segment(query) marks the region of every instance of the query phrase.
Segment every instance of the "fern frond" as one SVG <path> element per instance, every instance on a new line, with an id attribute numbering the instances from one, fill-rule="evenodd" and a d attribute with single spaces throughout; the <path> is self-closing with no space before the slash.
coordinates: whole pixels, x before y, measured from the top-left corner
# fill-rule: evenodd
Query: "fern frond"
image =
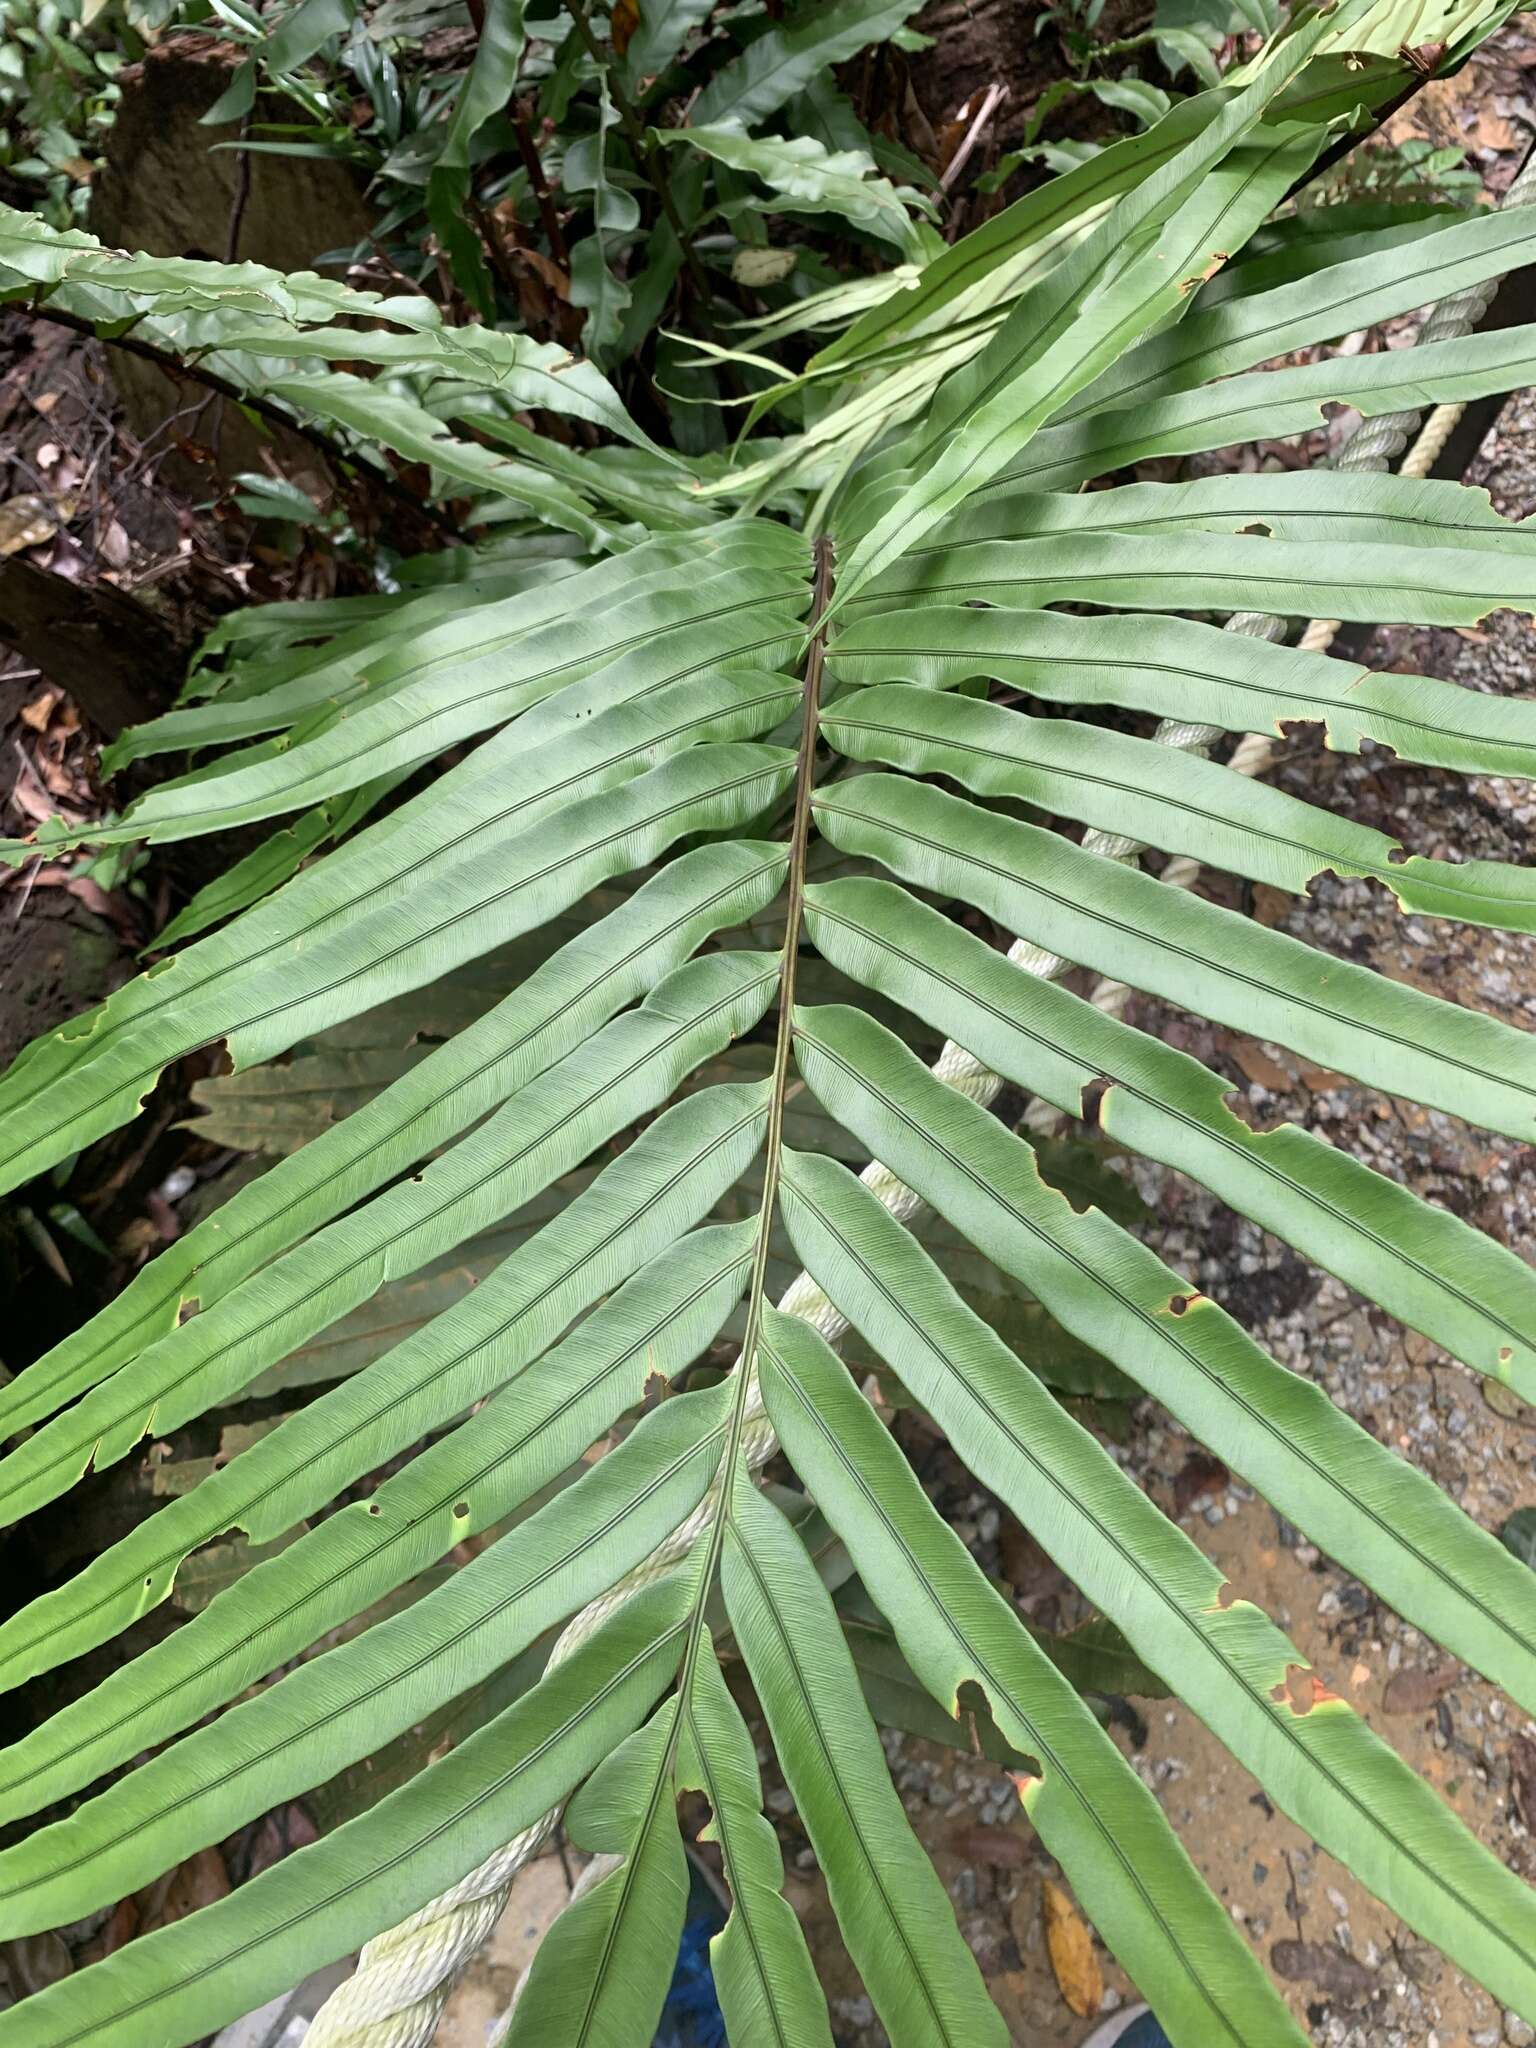
<path id="1" fill-rule="evenodd" d="M 1136 861 L 1145 846 L 1304 897 L 1325 873 L 1378 882 L 1400 912 L 1529 934 L 1536 892 L 1524 869 L 1422 851 L 1211 761 L 1054 710 L 1112 706 L 1230 732 L 1319 725 L 1328 744 L 1471 775 L 1532 775 L 1532 706 L 1283 645 L 1289 617 L 1469 623 L 1502 606 L 1536 612 L 1536 540 L 1460 487 L 1369 475 L 1248 475 L 1072 492 L 1133 457 L 1303 429 L 1336 397 L 1371 411 L 1503 387 L 1532 369 L 1532 329 L 1271 371 L 1254 365 L 1445 290 L 1480 289 L 1534 246 L 1525 216 L 1297 225 L 1241 250 L 1323 146 L 1327 124 L 1391 89 L 1407 13 L 1352 1 L 1298 21 L 1256 64 L 934 256 L 908 290 L 843 295 L 860 316 L 806 371 L 827 402 L 805 431 L 687 489 L 644 447 L 590 462 L 491 415 L 567 372 L 486 329 L 441 330 L 405 305 L 237 267 L 159 265 L 0 224 L 4 288 L 190 323 L 228 357 L 286 351 L 282 398 L 467 480 L 511 457 L 530 505 L 577 536 L 487 562 L 475 584 L 243 621 L 216 634 L 187 697 L 118 753 L 203 752 L 116 819 L 7 847 L 173 840 L 264 820 L 279 832 L 181 920 L 192 942 L 29 1050 L 0 1082 L 8 1188 L 123 1124 L 178 1059 L 220 1045 L 234 1071 L 201 1089 L 204 1105 L 286 1151 L 0 1394 L 0 1519 L 52 1513 L 82 1476 L 251 1392 L 304 1390 L 293 1412 L 0 1627 L 9 1686 L 112 1642 L 233 1531 L 261 1552 L 188 1619 L 0 1751 L 0 1821 L 49 1816 L 0 1853 L 0 1939 L 76 1920 L 501 1681 L 494 1715 L 329 1834 L 220 1902 L 25 2000 L 6 2021 L 18 2048 L 175 2048 L 484 1873 L 487 1895 L 565 1801 L 572 1838 L 606 1860 L 540 1950 L 509 2027 L 513 2044 L 650 2042 L 687 1897 L 677 1794 L 703 1793 L 732 1904 L 712 1957 L 732 2042 L 828 2048 L 826 2003 L 791 1908 L 735 1683 L 753 1687 L 854 1961 L 896 2048 L 971 2048 L 1006 2031 L 889 1780 L 875 1717 L 899 1711 L 1010 1770 L 1025 1813 L 1180 2048 L 1295 2048 L 1301 2035 L 1245 1939 L 1081 1695 L 1110 1688 L 1182 1696 L 1281 1808 L 1501 2002 L 1536 2019 L 1536 1894 L 1498 1861 L 1066 1410 L 1062 1390 L 1149 1395 L 1398 1612 L 1536 1712 L 1527 1567 L 1142 1242 L 1133 1192 L 1001 1119 L 1003 1080 L 1195 1181 L 1465 1363 L 1536 1399 L 1536 1277 L 1516 1253 L 1308 1132 L 1242 1122 L 1218 1073 L 999 952 L 996 933 L 1520 1142 L 1536 1129 L 1532 1036 L 1165 884 Z M 1099 1611 L 1075 1638 L 1041 1640 L 945 1526 L 836 1345 L 899 1385 Z M 705 89 L 698 121 L 774 112 L 830 59 L 907 18 L 903 0 L 837 0 L 769 28 Z M 324 1122 L 268 1114 L 290 1056 L 325 1090 Z M 461 461 L 432 393 L 451 376 L 486 431 Z M 579 368 L 570 408 L 620 436 L 596 371 Z M 643 23 L 643 49 L 675 51 L 697 8 Z M 1497 15 L 1474 5 L 1435 12 L 1449 42 Z M 1191 616 L 1267 612 L 1269 640 Z M 760 1483 L 777 1444 L 798 1484 Z M 458 754 L 397 804 L 399 781 Z"/>

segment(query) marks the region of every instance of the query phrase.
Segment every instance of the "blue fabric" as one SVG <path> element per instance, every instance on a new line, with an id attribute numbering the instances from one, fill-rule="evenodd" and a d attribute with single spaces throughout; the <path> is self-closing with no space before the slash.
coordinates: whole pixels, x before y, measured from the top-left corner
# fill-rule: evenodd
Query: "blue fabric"
<path id="1" fill-rule="evenodd" d="M 1118 2039 L 1114 2048 L 1170 2048 L 1168 2037 L 1154 2014 L 1146 2013 L 1133 2023 Z"/>
<path id="2" fill-rule="evenodd" d="M 654 2042 L 654 2048 L 726 2048 L 726 2033 L 711 1971 L 708 1949 L 710 1940 L 725 1922 L 714 1892 L 693 1873 L 687 1914 L 673 1977 Z"/>

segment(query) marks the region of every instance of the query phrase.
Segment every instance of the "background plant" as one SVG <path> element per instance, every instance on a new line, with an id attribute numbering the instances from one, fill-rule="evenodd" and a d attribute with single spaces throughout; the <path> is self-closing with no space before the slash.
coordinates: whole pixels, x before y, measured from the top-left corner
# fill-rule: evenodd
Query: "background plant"
<path id="1" fill-rule="evenodd" d="M 115 5 L 89 5 L 87 0 L 5 0 L 0 9 L 0 187 L 35 191 L 44 216 L 61 227 L 84 216 L 91 178 L 119 96 L 116 74 L 142 47 L 134 30 Z"/>
<path id="2" fill-rule="evenodd" d="M 11 857 L 85 835 L 110 847 L 290 820 L 180 920 L 191 944 L 22 1056 L 0 1090 L 13 1186 L 130 1119 L 164 1068 L 209 1043 L 230 1055 L 220 1115 L 273 1058 L 335 1060 L 361 1099 L 148 1265 L 116 1302 L 0 1392 L 4 1513 L 48 1514 L 78 1477 L 254 1386 L 293 1394 L 292 1411 L 0 1632 L 13 1684 L 113 1637 L 231 1529 L 254 1546 L 204 1612 L 0 1755 L 0 1813 L 39 1814 L 153 1749 L 156 1755 L 0 1856 L 0 1927 L 10 1936 L 73 1919 L 476 1693 L 487 1718 L 455 1748 L 235 1895 L 25 2003 L 9 2022 L 20 2045 L 188 2040 L 534 1839 L 569 1794 L 572 1834 L 618 1862 L 556 1925 L 512 2020 L 512 2040 L 649 2039 L 683 1912 L 674 1791 L 705 1793 L 734 1902 L 713 1962 L 734 2039 L 827 2040 L 827 2019 L 758 1805 L 755 1758 L 720 1658 L 743 1661 L 873 2001 L 895 2041 L 999 2040 L 1001 2026 L 891 1790 L 864 1695 L 915 1677 L 951 1728 L 1011 1761 L 1029 1817 L 1180 2046 L 1300 2038 L 1249 1950 L 1079 1693 L 1108 1655 L 1127 1684 L 1178 1689 L 1290 1814 L 1508 2006 L 1536 2013 L 1532 1898 L 1154 1507 L 1048 1389 L 1144 1388 L 1401 1613 L 1529 1705 L 1536 1702 L 1526 1567 L 1130 1235 L 1109 1202 L 990 1113 L 1000 1075 L 1127 1148 L 1180 1168 L 1471 1366 L 1530 1393 L 1533 1276 L 1517 1257 L 1332 1146 L 1239 1122 L 1220 1078 L 1046 978 L 1057 955 L 1517 1139 L 1532 1128 L 1529 1037 L 1246 921 L 1035 820 L 1069 820 L 1298 893 L 1322 870 L 1377 879 L 1411 912 L 1530 931 L 1536 900 L 1525 870 L 1426 858 L 1211 762 L 1052 708 L 1100 706 L 1242 733 L 1321 723 L 1331 744 L 1472 773 L 1530 774 L 1530 707 L 1277 645 L 1290 616 L 1471 625 L 1501 603 L 1536 610 L 1532 544 L 1460 487 L 1322 471 L 1080 491 L 1133 461 L 1305 430 L 1330 400 L 1376 415 L 1529 380 L 1531 328 L 1268 370 L 1257 365 L 1503 274 L 1528 253 L 1527 215 L 1408 216 L 1380 246 L 1290 215 L 1242 254 L 1374 80 L 1390 92 L 1400 23 L 1349 5 L 1295 25 L 1237 90 L 1196 97 L 1093 164 L 1119 194 L 1074 172 L 865 306 L 821 353 L 826 413 L 734 466 L 656 446 L 603 377 L 558 348 L 310 278 L 118 256 L 10 216 L 0 243 L 11 295 L 193 352 L 278 406 L 431 467 L 501 509 L 492 546 L 410 571 L 379 597 L 237 617 L 211 637 L 182 707 L 127 736 L 114 758 L 228 746 L 86 835 L 48 827 Z M 849 1336 L 1088 1593 L 1115 1633 L 1042 1646 L 985 1582 L 827 1342 Z M 467 1246 L 485 1276 L 389 1349 L 292 1365 L 342 1318 Z M 612 438 L 565 450 L 505 421 L 512 460 L 476 437 L 509 393 Z M 947 363 L 926 337 L 958 324 L 968 264 L 993 275 Z M 329 1628 L 374 1625 L 253 1693 Z M 777 1440 L 806 1491 L 754 1483 Z M 447 1552 L 480 1532 L 500 1538 L 446 1579 Z M 411 794 L 403 779 L 468 746 Z"/>

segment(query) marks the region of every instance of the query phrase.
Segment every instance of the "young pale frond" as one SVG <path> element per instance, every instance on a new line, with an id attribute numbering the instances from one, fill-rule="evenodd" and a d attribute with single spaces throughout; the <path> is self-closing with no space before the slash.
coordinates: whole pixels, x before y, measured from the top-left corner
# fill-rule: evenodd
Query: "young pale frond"
<path id="1" fill-rule="evenodd" d="M 571 1838 L 605 1860 L 540 1950 L 509 2025 L 515 2047 L 651 2041 L 685 1913 L 678 1794 L 703 1794 L 731 1902 L 712 1962 L 732 2043 L 829 2048 L 829 2014 L 784 1878 L 734 1680 L 753 1689 L 853 1960 L 895 2048 L 973 2048 L 1007 2033 L 891 1782 L 875 1723 L 897 1712 L 1008 1767 L 1029 1820 L 1179 2048 L 1295 2048 L 1303 2037 L 1248 1943 L 1083 1694 L 1129 1689 L 1182 1697 L 1285 1812 L 1501 2003 L 1536 2021 L 1536 1893 L 1498 1861 L 1066 1409 L 1059 1390 L 1146 1393 L 1398 1613 L 1536 1712 L 1529 1568 L 1156 1254 L 1125 1184 L 1010 1127 L 1020 1090 L 1191 1179 L 1478 1372 L 1536 1400 L 1536 1276 L 1506 1247 L 1315 1135 L 1241 1121 L 1217 1072 L 1055 981 L 1050 955 L 1517 1141 L 1536 1136 L 1536 1044 L 1528 1032 L 1335 957 L 1140 868 L 1143 846 L 1302 898 L 1325 873 L 1377 882 L 1404 914 L 1531 933 L 1536 889 L 1525 869 L 1444 858 L 1136 732 L 1057 713 L 1107 707 L 1250 735 L 1317 725 L 1329 746 L 1470 775 L 1532 776 L 1536 706 L 1285 645 L 1298 618 L 1471 625 L 1499 606 L 1536 614 L 1536 541 L 1460 486 L 1353 472 L 1225 476 L 1074 492 L 1131 459 L 1308 428 L 1333 398 L 1376 412 L 1507 387 L 1536 363 L 1531 329 L 1269 370 L 1264 360 L 1497 277 L 1531 251 L 1529 214 L 1404 221 L 1390 245 L 1294 222 L 1242 255 L 1339 119 L 1400 76 L 1377 9 L 1347 1 L 1298 23 L 1256 67 L 1006 212 L 863 311 L 810 367 L 838 412 L 719 489 L 660 493 L 650 531 L 492 555 L 479 582 L 232 624 L 178 708 L 123 741 L 120 760 L 191 747 L 206 757 L 101 827 L 46 826 L 25 846 L 174 840 L 268 820 L 278 831 L 180 923 L 191 942 L 26 1052 L 0 1081 L 4 1185 L 14 1188 L 127 1122 L 177 1060 L 219 1046 L 233 1069 L 202 1102 L 280 1156 L 141 1270 L 119 1298 L 0 1389 L 0 1521 L 56 1512 L 80 1477 L 253 1391 L 290 1399 L 277 1423 L 0 1626 L 0 1670 L 12 1688 L 116 1639 L 232 1531 L 255 1549 L 202 1608 L 0 1751 L 0 1940 L 78 1920 L 488 1688 L 474 1731 L 237 1892 L 27 1999 L 6 2018 L 7 2048 L 177 2048 L 475 1879 L 490 1900 L 565 1803 Z M 329 286 L 203 265 L 117 270 L 81 238 L 0 237 L 0 259 L 28 281 L 215 318 L 223 348 L 280 319 L 288 356 L 326 360 L 355 304 Z M 1100 1611 L 1091 1629 L 1042 1640 L 939 1516 L 860 1383 L 869 1368 L 895 1382 Z M 699 125 L 759 117 L 911 9 L 841 0 L 755 41 L 705 89 Z M 487 330 L 424 331 L 390 302 L 368 306 L 374 360 L 495 351 Z M 294 375 L 291 396 L 394 447 L 373 382 Z M 299 1062 L 331 1091 L 321 1116 L 278 1113 Z M 935 393 L 930 345 L 975 315 Z M 797 1484 L 759 1483 L 780 1446 Z M 643 520 L 647 471 L 622 487 Z"/>

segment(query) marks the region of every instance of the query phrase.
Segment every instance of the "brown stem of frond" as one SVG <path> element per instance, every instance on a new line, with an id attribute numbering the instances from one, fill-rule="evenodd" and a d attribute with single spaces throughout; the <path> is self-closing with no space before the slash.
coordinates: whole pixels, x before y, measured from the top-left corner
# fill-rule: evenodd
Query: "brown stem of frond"
<path id="1" fill-rule="evenodd" d="M 693 1672 L 704 1636 L 706 1596 L 717 1569 L 727 1524 L 761 1328 L 772 1227 L 779 1185 L 784 1109 L 792 1049 L 795 984 L 810 833 L 820 694 L 825 655 L 825 633 L 818 627 L 808 646 L 803 687 L 803 728 L 800 741 L 788 872 L 786 924 L 779 986 L 777 1030 L 766 1133 L 763 1194 L 749 1290 L 746 1327 L 735 1368 L 734 1396 L 717 1478 L 718 1494 L 700 1586 L 679 1671 L 678 1691 L 685 1702 L 689 1699 Z M 832 596 L 834 552 L 830 538 L 816 540 L 812 617 L 823 616 Z M 674 1753 L 678 1723 L 668 1753 Z"/>
<path id="2" fill-rule="evenodd" d="M 765 1142 L 765 1169 L 758 1235 L 749 1287 L 747 1321 L 737 1368 L 739 1382 L 722 1469 L 724 1477 L 723 1506 L 728 1513 L 730 1484 L 761 1327 L 772 1226 L 778 1193 L 785 1100 L 792 1052 L 796 970 L 803 911 L 806 866 L 810 837 L 820 696 L 825 656 L 825 632 L 817 629 L 807 651 L 803 689 L 803 727 L 800 741 L 788 871 L 786 923 L 779 988 L 777 1030 Z M 834 547 L 826 536 L 816 540 L 812 617 L 824 615 L 833 593 Z M 719 1531 L 725 1518 L 723 1513 L 715 1525 Z"/>

